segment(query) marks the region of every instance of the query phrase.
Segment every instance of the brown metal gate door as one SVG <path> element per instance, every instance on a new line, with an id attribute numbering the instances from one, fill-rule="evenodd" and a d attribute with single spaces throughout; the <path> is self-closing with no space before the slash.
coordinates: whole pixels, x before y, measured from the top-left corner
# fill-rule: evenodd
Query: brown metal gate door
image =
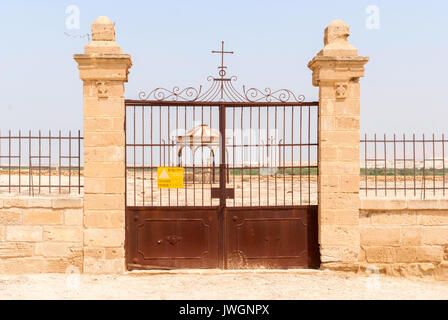
<path id="1" fill-rule="evenodd" d="M 189 88 L 168 90 L 159 88 L 140 95 L 140 100 L 126 100 L 126 252 L 128 269 L 221 268 L 230 269 L 253 268 L 312 268 L 320 266 L 317 240 L 317 146 L 318 102 L 304 102 L 304 96 L 296 96 L 288 90 L 253 89 L 238 91 L 232 84 L 236 77 L 227 78 L 223 59 L 218 77 L 209 79 L 212 83 L 208 90 Z M 181 180 L 174 183 L 174 171 Z M 217 53 L 226 54 L 224 48 Z"/>

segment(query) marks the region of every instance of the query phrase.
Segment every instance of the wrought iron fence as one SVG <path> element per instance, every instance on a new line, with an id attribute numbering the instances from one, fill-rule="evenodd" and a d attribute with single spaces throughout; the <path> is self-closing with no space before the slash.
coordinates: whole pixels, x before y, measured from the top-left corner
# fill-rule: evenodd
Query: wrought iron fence
<path id="1" fill-rule="evenodd" d="M 50 194 L 81 194 L 83 189 L 82 164 L 83 159 L 82 155 L 83 139 L 81 131 L 64 133 L 60 131 L 55 135 L 50 131 L 43 134 L 41 130 L 36 133 L 19 131 L 15 133 L 8 131 L 8 133 L 0 132 L 0 193 L 37 195 Z"/>
<path id="2" fill-rule="evenodd" d="M 369 137 L 365 135 L 361 141 L 361 195 L 380 197 L 394 196 L 395 197 L 438 198 L 446 196 L 448 189 L 447 172 L 446 146 L 448 142 L 444 134 L 438 137 L 434 134 L 430 137 L 423 135 L 418 137 L 414 134 L 410 137 L 403 134 L 399 136 L 395 135 L 388 137 L 384 135 L 380 137 L 376 135 Z"/>

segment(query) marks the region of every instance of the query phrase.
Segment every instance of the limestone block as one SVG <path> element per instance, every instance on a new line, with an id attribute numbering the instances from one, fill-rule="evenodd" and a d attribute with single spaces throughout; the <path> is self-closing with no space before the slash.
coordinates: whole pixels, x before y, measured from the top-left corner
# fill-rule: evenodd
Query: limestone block
<path id="1" fill-rule="evenodd" d="M 440 281 L 448 281 L 448 262 L 443 262 L 439 264 L 436 269 L 435 274 L 436 279 Z"/>
<path id="2" fill-rule="evenodd" d="M 83 209 L 65 209 L 64 212 L 64 224 L 68 226 L 83 226 Z"/>
<path id="3" fill-rule="evenodd" d="M 380 212 L 371 214 L 372 224 L 375 225 L 399 225 L 397 226 L 406 225 L 416 225 L 417 220 L 416 215 L 414 211 L 408 211 L 404 212 L 392 212 L 384 213 Z"/>
<path id="4" fill-rule="evenodd" d="M 444 256 L 444 248 L 441 246 L 424 246 L 420 247 L 416 247 L 416 254 L 417 262 L 440 262 L 443 260 Z"/>
<path id="5" fill-rule="evenodd" d="M 349 209 L 348 210 L 340 209 L 339 210 L 335 209 L 328 209 L 321 217 L 321 225 L 349 225 L 358 226 L 360 223 L 359 214 L 357 210 L 353 210 Z"/>
<path id="6" fill-rule="evenodd" d="M 105 259 L 93 259 L 89 258 L 84 260 L 84 272 L 92 274 L 119 274 L 125 272 L 125 259 L 113 259 L 109 260 Z"/>
<path id="7" fill-rule="evenodd" d="M 97 210 L 85 210 L 84 223 L 85 227 L 90 228 L 96 228 L 115 229 L 124 228 L 125 224 L 125 216 L 124 211 L 114 210 L 116 211 L 110 210 L 105 211 Z"/>
<path id="8" fill-rule="evenodd" d="M 123 247 L 119 247 L 115 248 L 106 248 L 105 257 L 105 258 L 109 260 L 118 259 L 124 259 L 125 257 L 125 251 Z"/>
<path id="9" fill-rule="evenodd" d="M 417 212 L 417 222 L 419 225 L 436 226 L 448 226 L 448 210 L 435 211 L 435 210 L 428 211 L 424 210 L 420 210 L 418 211 Z"/>
<path id="10" fill-rule="evenodd" d="M 124 247 L 125 232 L 124 227 L 120 229 L 86 229 L 84 232 L 84 242 L 85 246 L 98 247 Z"/>
<path id="11" fill-rule="evenodd" d="M 125 205 L 125 201 L 124 196 L 109 195 L 101 194 L 85 194 L 84 210 L 123 210 L 124 213 Z"/>
<path id="12" fill-rule="evenodd" d="M 124 131 L 120 132 L 91 132 L 85 131 L 85 143 L 84 141 L 86 147 L 101 147 L 116 146 L 120 146 L 125 147 L 125 138 Z"/>
<path id="13" fill-rule="evenodd" d="M 386 270 L 386 274 L 390 276 L 401 277 L 433 277 L 435 272 L 435 266 L 430 263 L 400 263 L 398 264 L 394 264 L 387 266 Z"/>
<path id="14" fill-rule="evenodd" d="M 85 161 L 89 163 L 94 162 L 105 162 L 110 161 L 108 162 L 124 161 L 125 157 L 125 148 L 121 146 L 109 146 L 107 147 L 84 147 L 84 151 Z"/>
<path id="15" fill-rule="evenodd" d="M 17 225 L 22 224 L 22 217 L 21 210 L 19 209 L 4 209 L 0 211 L 0 225 Z"/>
<path id="16" fill-rule="evenodd" d="M 364 226 L 360 226 L 360 237 L 361 245 L 370 246 L 378 246 L 382 245 L 387 246 L 396 246 L 400 245 L 401 229 L 398 227 L 384 227 Z"/>
<path id="17" fill-rule="evenodd" d="M 360 252 L 358 248 L 337 246 L 336 247 L 328 246 L 323 246 L 320 250 L 321 257 L 321 261 L 325 263 L 330 262 L 345 262 L 358 261 L 359 259 Z"/>
<path id="18" fill-rule="evenodd" d="M 33 242 L 42 241 L 43 237 L 43 231 L 42 227 L 38 226 L 7 226 L 6 231 L 6 241 L 16 241 Z"/>
<path id="19" fill-rule="evenodd" d="M 27 200 L 29 209 L 30 208 L 51 208 L 52 206 L 52 199 L 50 198 L 32 198 Z"/>
<path id="20" fill-rule="evenodd" d="M 366 254 L 366 258 L 367 262 L 372 263 L 394 263 L 396 260 L 396 252 L 395 248 L 389 247 L 377 247 L 371 246 L 373 247 L 364 247 Z"/>
<path id="21" fill-rule="evenodd" d="M 417 252 L 418 248 L 414 247 L 401 246 L 396 248 L 396 262 L 401 263 L 409 263 L 416 262 L 417 258 Z"/>
<path id="22" fill-rule="evenodd" d="M 429 227 L 423 228 L 423 243 L 427 245 L 447 245 L 448 243 L 448 227 L 431 227 L 433 226 Z"/>
<path id="23" fill-rule="evenodd" d="M 121 117 L 109 118 L 101 118 L 95 117 L 97 118 L 86 118 L 84 121 L 84 130 L 88 132 L 102 132 L 107 131 L 114 132 L 112 131 L 124 132 L 124 122 L 122 118 Z"/>
<path id="24" fill-rule="evenodd" d="M 82 249 L 81 243 L 63 243 L 45 242 L 37 243 L 35 252 L 37 256 L 50 257 L 68 257 L 72 256 L 77 253 Z"/>
<path id="25" fill-rule="evenodd" d="M 55 209 L 62 209 L 67 208 L 71 209 L 76 208 L 82 208 L 83 206 L 83 199 L 81 198 L 66 199 L 60 198 L 62 199 L 54 199 L 52 202 L 52 207 Z"/>
<path id="26" fill-rule="evenodd" d="M 125 173 L 125 164 L 123 160 L 119 162 L 92 162 L 85 165 L 85 170 L 84 174 L 86 180 L 90 178 L 122 178 L 124 181 Z"/>
<path id="27" fill-rule="evenodd" d="M 8 258 L 29 257 L 33 256 L 34 250 L 34 244 L 25 242 L 0 242 L 0 259 Z"/>
<path id="28" fill-rule="evenodd" d="M 319 243 L 323 246 L 336 246 L 351 247 L 351 246 L 355 247 L 355 250 L 359 251 L 359 246 L 355 246 L 359 243 L 359 228 L 352 226 L 328 225 L 321 225 L 320 228 L 319 239 Z"/>
<path id="29" fill-rule="evenodd" d="M 44 228 L 43 235 L 44 241 L 67 242 L 81 242 L 83 237 L 82 227 L 68 226 L 49 226 Z"/>
<path id="30" fill-rule="evenodd" d="M 59 210 L 46 209 L 29 209 L 23 212 L 23 223 L 26 225 L 58 225 L 63 223 L 63 211 Z"/>
<path id="31" fill-rule="evenodd" d="M 84 248 L 84 257 L 85 259 L 89 259 L 98 260 L 105 259 L 106 251 L 106 249 L 104 248 L 94 248 L 86 247 L 88 248 Z"/>
<path id="32" fill-rule="evenodd" d="M 100 103 L 96 100 L 88 100 L 84 102 L 84 118 L 99 117 L 103 117 L 105 118 L 110 117 L 114 117 L 124 118 L 124 99 L 122 98 L 112 99 L 110 98 L 106 101 L 109 103 Z"/>
<path id="33" fill-rule="evenodd" d="M 28 202 L 29 200 L 27 199 L 11 198 L 9 199 L 4 199 L 3 202 L 3 208 L 25 208 L 29 207 Z"/>
<path id="34" fill-rule="evenodd" d="M 402 228 L 401 229 L 401 244 L 404 245 L 408 246 L 410 245 L 419 246 L 422 244 L 422 240 L 423 230 L 421 227 L 404 227 Z"/>
<path id="35" fill-rule="evenodd" d="M 125 178 L 89 178 L 87 183 L 84 188 L 85 193 L 92 194 L 125 194 Z"/>

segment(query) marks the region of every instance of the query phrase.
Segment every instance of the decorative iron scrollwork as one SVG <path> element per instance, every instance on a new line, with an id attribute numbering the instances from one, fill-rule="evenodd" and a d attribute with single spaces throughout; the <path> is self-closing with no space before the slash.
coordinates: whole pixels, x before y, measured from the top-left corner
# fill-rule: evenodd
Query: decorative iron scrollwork
<path id="1" fill-rule="evenodd" d="M 192 87 L 188 87 L 182 90 L 178 87 L 175 87 L 171 90 L 163 88 L 157 88 L 148 93 L 144 92 L 139 92 L 139 98 L 142 100 L 147 100 L 166 101 L 170 100 L 175 101 L 196 101 L 200 95 L 202 90 L 202 86 L 198 89 Z"/>
<path id="2" fill-rule="evenodd" d="M 224 64 L 224 54 L 233 54 L 233 52 L 228 52 L 224 51 L 224 43 L 222 43 L 222 51 L 211 51 L 214 53 L 221 53 L 222 57 L 222 64 L 218 67 L 219 71 L 219 77 L 208 76 L 207 80 L 213 83 L 204 93 L 201 86 L 197 89 L 193 87 L 188 87 L 181 90 L 178 86 L 170 90 L 163 88 L 158 88 L 148 93 L 144 92 L 139 93 L 140 100 L 166 101 L 205 102 L 240 102 L 244 103 L 269 102 L 278 102 L 282 103 L 295 102 L 301 102 L 305 101 L 305 95 L 296 95 L 291 91 L 286 89 L 282 89 L 274 91 L 268 87 L 264 91 L 254 88 L 247 89 L 243 86 L 243 92 L 238 91 L 231 83 L 237 81 L 236 75 L 225 79 L 227 67 Z"/>
<path id="3" fill-rule="evenodd" d="M 244 85 L 243 87 L 244 95 L 247 100 L 251 102 L 258 102 L 264 100 L 267 102 L 282 102 L 284 103 L 293 101 L 296 102 L 301 102 L 305 101 L 305 95 L 300 95 L 296 96 L 293 92 L 287 89 L 281 89 L 273 92 L 272 89 L 268 88 L 265 89 L 264 92 L 256 88 L 251 88 L 247 90 Z"/>

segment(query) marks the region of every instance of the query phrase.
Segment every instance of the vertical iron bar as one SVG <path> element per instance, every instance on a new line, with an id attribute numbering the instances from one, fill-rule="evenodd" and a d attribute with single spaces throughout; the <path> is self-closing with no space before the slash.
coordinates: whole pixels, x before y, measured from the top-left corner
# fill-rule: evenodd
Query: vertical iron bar
<path id="1" fill-rule="evenodd" d="M 244 139 L 243 122 L 243 118 L 244 108 L 242 107 L 240 108 L 241 112 L 241 124 L 240 122 L 241 130 L 241 134 L 240 132 L 241 140 L 241 165 L 242 169 L 241 174 L 241 189 L 242 205 L 240 206 L 245 206 L 244 201 L 244 149 L 245 151 L 244 144 Z M 249 175 L 249 179 L 251 178 Z"/>
<path id="2" fill-rule="evenodd" d="M 142 205 L 145 206 L 145 115 L 145 106 L 143 106 L 141 107 L 142 111 L 142 158 Z"/>
<path id="3" fill-rule="evenodd" d="M 259 106 L 258 109 L 258 139 L 257 143 L 258 161 L 258 206 L 261 206 L 261 169 L 260 156 L 261 136 L 261 106 Z"/>
<path id="4" fill-rule="evenodd" d="M 78 194 L 81 194 L 81 132 L 82 131 L 78 130 Z M 125 156 L 126 154 L 126 148 L 125 150 Z M 126 160 L 125 162 L 125 168 L 126 166 Z M 126 181 L 125 179 L 125 183 L 127 183 Z"/>
<path id="5" fill-rule="evenodd" d="M 414 185 L 414 198 L 416 195 L 416 160 L 415 147 L 416 149 L 415 140 L 415 134 L 413 134 L 413 167 Z"/>
<path id="6" fill-rule="evenodd" d="M 423 133 L 422 147 L 423 145 L 423 199 L 426 199 L 426 165 L 426 161 L 425 144 L 425 137 Z"/>
<path id="7" fill-rule="evenodd" d="M 403 157 L 404 163 L 403 167 L 404 171 L 404 195 L 406 198 L 407 190 L 407 181 L 406 164 L 406 141 L 405 134 L 403 134 Z"/>
<path id="8" fill-rule="evenodd" d="M 443 180 L 443 184 L 442 188 L 443 192 L 443 196 L 445 196 L 445 138 L 443 133 L 442 135 L 442 167 L 443 171 L 442 172 Z"/>
<path id="9" fill-rule="evenodd" d="M 378 192 L 377 183 L 377 143 L 376 134 L 374 134 L 374 154 L 375 164 L 374 168 L 375 186 L 375 196 L 377 196 L 377 190 Z"/>
<path id="10" fill-rule="evenodd" d="M 302 116 L 303 111 L 303 107 L 301 106 L 300 105 L 300 109 L 299 132 L 299 144 L 300 142 L 299 151 L 299 159 L 300 163 L 299 176 L 299 189 L 300 205 L 302 205 L 303 192 L 302 187 L 302 164 L 303 166 L 302 157 L 302 146 L 303 142 L 302 133 L 302 128 L 303 114 Z M 310 170 L 309 167 L 310 165 L 308 161 L 308 171 Z"/>
<path id="11" fill-rule="evenodd" d="M 34 197 L 33 177 L 32 170 L 32 140 L 31 129 L 29 132 L 29 193 L 30 197 L 32 194 Z"/>
<path id="12" fill-rule="evenodd" d="M 249 178 L 250 183 L 249 187 L 250 195 L 250 206 L 252 206 L 252 111 L 253 107 L 251 105 L 250 107 L 250 126 L 249 145 L 250 145 L 249 150 Z"/>
<path id="13" fill-rule="evenodd" d="M 62 162 L 62 150 L 61 141 L 62 143 L 61 131 L 59 130 L 58 144 L 59 150 L 59 171 L 58 175 L 59 193 L 60 195 L 62 191 L 61 189 L 62 183 L 61 185 L 61 180 Z"/>
<path id="14" fill-rule="evenodd" d="M 164 166 L 162 164 L 162 106 L 159 106 L 159 165 L 160 167 Z M 163 189 L 159 188 L 158 187 L 159 192 L 160 206 L 163 206 L 162 199 L 163 199 L 162 196 Z M 158 176 L 158 172 L 157 175 Z M 158 177 L 156 178 L 158 179 Z"/>
<path id="15" fill-rule="evenodd" d="M 233 164 L 232 162 L 233 172 L 232 176 L 233 178 L 233 188 L 235 191 L 235 178 L 236 180 L 235 171 L 235 147 L 236 143 L 235 138 L 235 106 L 233 106 L 233 114 L 232 131 L 232 135 L 233 135 L 232 139 L 233 141 L 232 152 Z M 235 198 L 234 196 L 233 202 L 233 206 L 234 208 L 236 204 L 235 202 Z M 243 167 L 242 163 L 241 166 L 242 167 Z M 243 183 L 243 181 L 240 182 Z"/>
<path id="16" fill-rule="evenodd" d="M 385 173 L 384 171 L 385 183 L 385 196 L 387 196 L 387 141 L 386 134 L 384 134 L 384 162 L 385 168 L 384 166 Z M 394 144 L 394 153 L 395 151 L 395 142 Z M 395 136 L 394 137 L 395 139 Z"/>
<path id="17" fill-rule="evenodd" d="M 39 135 L 38 139 L 39 151 L 38 161 L 39 165 L 38 171 L 39 175 L 38 182 L 39 180 L 39 187 L 38 185 L 39 194 L 41 194 L 41 164 L 42 166 L 41 160 L 42 156 L 41 149 L 41 142 L 42 138 L 41 134 L 41 130 L 39 130 Z"/>
<path id="18" fill-rule="evenodd" d="M 49 176 L 49 192 L 51 195 L 51 174 L 52 176 L 51 167 L 51 141 L 52 143 L 51 136 L 51 130 L 49 130 L 48 142 L 49 148 L 49 155 L 48 159 L 49 163 L 48 162 Z"/>
<path id="19" fill-rule="evenodd" d="M 136 107 L 134 104 L 133 109 L 133 153 L 134 171 L 133 169 L 134 177 L 134 182 L 133 180 L 134 188 L 134 206 L 137 206 L 137 194 L 136 179 L 137 181 L 136 172 L 136 164 L 137 166 L 136 159 Z"/>
<path id="20" fill-rule="evenodd" d="M 393 137 L 394 141 L 394 193 L 396 197 L 397 195 L 397 181 L 396 164 L 396 135 L 395 133 Z"/>
<path id="21" fill-rule="evenodd" d="M 22 163 L 21 158 L 22 154 L 21 149 L 22 139 L 21 134 L 21 130 L 19 130 L 19 194 L 21 194 L 21 161 Z M 1 167 L 1 160 L 0 162 L 0 169 Z M 1 140 L 0 143 L 1 145 Z"/>
<path id="22" fill-rule="evenodd" d="M 72 138 L 71 129 L 69 132 L 69 194 L 71 194 L 71 180 L 72 162 Z"/>
<path id="23" fill-rule="evenodd" d="M 269 106 L 266 106 L 266 114 L 267 112 L 266 121 L 267 125 L 266 132 L 266 154 L 267 170 L 266 175 L 267 179 L 266 183 L 267 199 L 267 204 L 269 207 L 270 201 L 269 182 L 269 176 L 271 168 L 270 166 L 271 160 L 269 154 L 270 154 L 269 151 L 270 146 L 269 141 Z"/>
<path id="24" fill-rule="evenodd" d="M 435 158 L 435 137 L 433 133 L 432 137 L 433 155 L 433 194 L 435 197 L 436 187 L 436 174 L 435 169 L 436 171 Z"/>
<path id="25" fill-rule="evenodd" d="M 167 150 L 168 156 L 168 161 L 167 166 L 170 167 L 171 167 L 171 165 L 170 160 L 171 162 L 170 153 L 170 106 L 167 106 L 167 116 L 168 120 L 167 129 L 167 146 L 163 149 L 169 149 Z M 169 188 L 168 191 L 168 206 L 171 206 L 171 188 Z M 165 155 L 165 150 L 164 153 Z"/>
<path id="26" fill-rule="evenodd" d="M 275 178 L 274 176 L 275 182 L 275 203 L 276 207 L 278 205 L 277 188 L 277 173 L 278 169 L 277 165 L 278 165 L 277 152 L 277 147 L 275 147 L 275 169 Z M 277 112 L 277 106 L 275 106 L 275 141 L 275 146 L 278 144 L 278 134 L 277 129 L 278 131 Z"/>
<path id="27" fill-rule="evenodd" d="M 193 165 L 193 205 L 196 206 L 196 184 L 195 167 L 195 153 L 193 150 L 193 157 L 192 161 Z M 194 131 L 195 121 L 195 114 L 196 110 L 194 105 L 192 108 L 193 113 L 193 117 L 192 128 Z"/>
<path id="28" fill-rule="evenodd" d="M 368 196 L 368 174 L 367 157 L 367 134 L 365 134 L 365 138 L 364 145 L 365 150 L 364 154 L 365 158 L 365 166 L 364 170 L 365 176 L 365 180 L 366 196 Z"/>
<path id="29" fill-rule="evenodd" d="M 184 110 L 184 134 L 186 134 L 187 130 L 187 108 L 185 105 Z M 188 206 L 188 198 L 187 193 L 188 195 L 188 189 L 186 184 L 185 189 L 185 195 L 184 193 L 185 199 L 185 206 Z M 184 152 L 184 164 L 183 162 L 184 167 L 187 167 L 186 154 L 186 152 Z"/>
<path id="30" fill-rule="evenodd" d="M 179 108 L 176 104 L 176 134 L 178 134 L 179 128 Z M 175 147 L 175 143 L 173 140 L 173 146 L 172 146 L 176 152 L 175 156 L 176 160 L 176 166 L 181 164 L 177 164 L 178 158 L 177 150 Z M 176 189 L 176 203 L 178 207 L 179 205 L 179 189 Z M 151 182 L 152 184 L 152 181 Z"/>
<path id="31" fill-rule="evenodd" d="M 9 139 L 8 137 L 9 145 L 9 149 L 8 164 L 8 168 L 9 186 L 9 193 L 11 193 L 11 130 L 9 130 Z"/>
<path id="32" fill-rule="evenodd" d="M 286 108 L 284 105 L 283 110 L 283 140 L 284 138 L 283 147 L 283 186 L 284 196 L 283 201 L 284 199 L 284 205 L 286 205 Z"/>
<path id="33" fill-rule="evenodd" d="M 311 131 L 310 124 L 311 126 L 311 108 L 312 107 L 308 106 L 308 147 L 307 145 L 308 153 L 308 205 L 311 205 L 311 189 L 310 191 L 311 185 L 311 170 L 310 157 Z M 302 127 L 302 123 L 300 123 L 300 127 Z M 300 107 L 301 109 L 303 108 L 301 107 Z M 301 195 L 300 195 L 301 197 L 303 196 Z"/>
<path id="34" fill-rule="evenodd" d="M 151 180 L 151 205 L 154 206 L 154 187 L 153 170 L 154 172 L 153 163 L 153 148 L 154 150 L 153 143 L 153 107 L 151 104 L 150 111 L 150 151 L 150 160 Z"/>
<path id="35" fill-rule="evenodd" d="M 291 205 L 294 205 L 294 168 L 295 170 L 294 163 L 294 108 L 292 105 L 291 110 Z"/>
<path id="36" fill-rule="evenodd" d="M 219 118 L 220 123 L 219 124 L 220 131 L 221 137 L 221 146 L 220 181 L 220 205 L 222 208 L 225 207 L 226 201 L 226 149 L 225 151 L 226 145 L 226 134 L 225 130 L 226 126 L 226 109 L 225 105 L 220 105 L 219 110 L 220 113 Z"/>

